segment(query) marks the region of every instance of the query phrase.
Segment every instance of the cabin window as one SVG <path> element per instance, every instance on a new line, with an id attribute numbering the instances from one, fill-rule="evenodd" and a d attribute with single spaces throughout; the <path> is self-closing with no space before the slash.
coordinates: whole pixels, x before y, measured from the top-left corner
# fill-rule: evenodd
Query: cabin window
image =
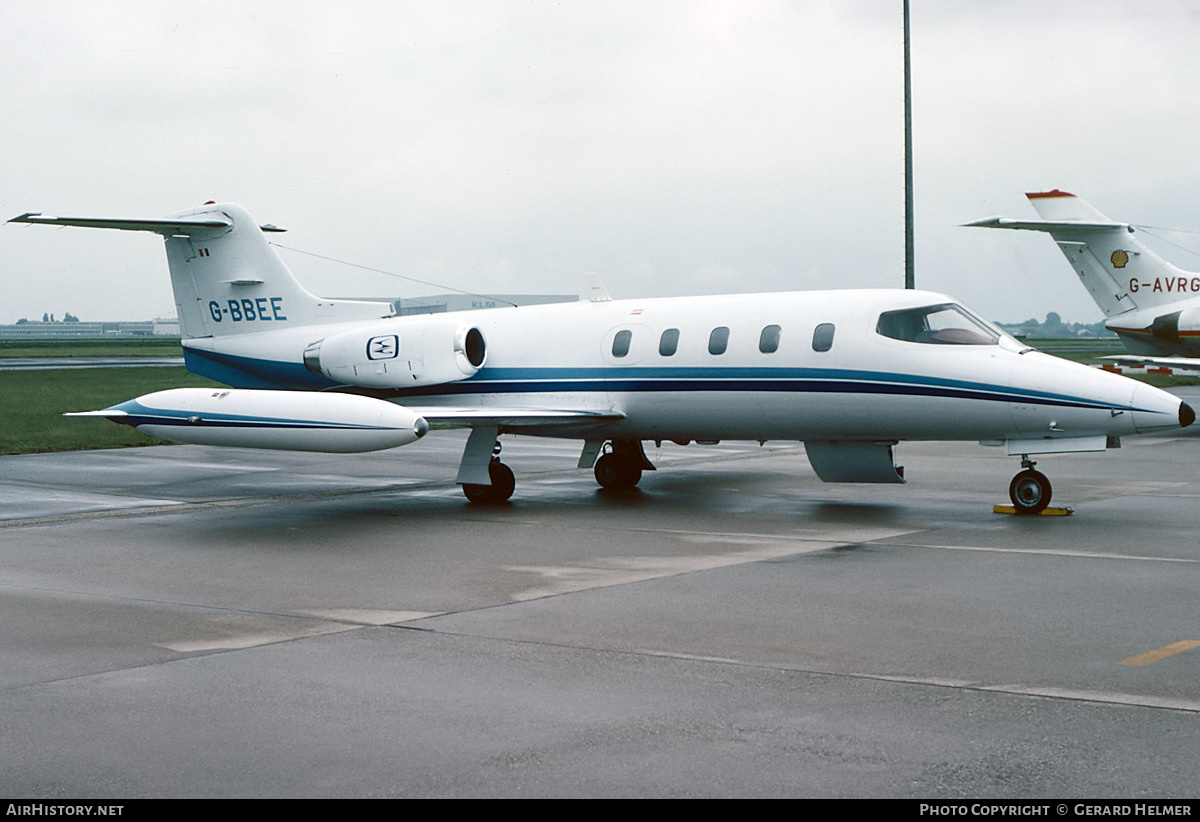
<path id="1" fill-rule="evenodd" d="M 878 333 L 889 338 L 916 343 L 953 345 L 997 345 L 1000 335 L 984 321 L 973 316 L 957 304 L 942 304 L 882 313 L 876 326 Z"/>
<path id="2" fill-rule="evenodd" d="M 814 351 L 821 352 L 825 352 L 831 350 L 833 342 L 835 330 L 835 325 L 832 323 L 823 323 L 816 326 L 813 335 L 812 346 Z"/>
<path id="3" fill-rule="evenodd" d="M 659 355 L 666 357 L 672 356 L 677 352 L 680 329 L 674 328 L 664 330 L 660 338 L 659 347 Z"/>
<path id="4" fill-rule="evenodd" d="M 612 346 L 612 356 L 619 358 L 624 357 L 628 355 L 630 348 L 632 334 L 632 330 L 621 330 L 614 336 Z"/>
<path id="5" fill-rule="evenodd" d="M 726 352 L 729 336 L 729 328 L 722 326 L 714 328 L 710 334 L 708 349 L 709 353 L 715 355 L 720 355 Z"/>
<path id="6" fill-rule="evenodd" d="M 777 325 L 768 325 L 762 329 L 759 342 L 759 349 L 761 353 L 775 353 L 778 349 L 780 341 L 781 330 L 781 326 Z"/>

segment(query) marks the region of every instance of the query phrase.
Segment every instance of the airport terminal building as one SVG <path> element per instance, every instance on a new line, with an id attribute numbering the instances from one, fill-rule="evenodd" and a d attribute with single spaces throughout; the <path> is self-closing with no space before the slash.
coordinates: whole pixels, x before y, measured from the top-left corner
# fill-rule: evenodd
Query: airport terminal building
<path id="1" fill-rule="evenodd" d="M 11 340 L 121 338 L 148 337 L 180 337 L 179 323 L 176 317 L 141 321 L 87 322 L 77 321 L 30 321 L 0 325 L 0 339 Z"/>

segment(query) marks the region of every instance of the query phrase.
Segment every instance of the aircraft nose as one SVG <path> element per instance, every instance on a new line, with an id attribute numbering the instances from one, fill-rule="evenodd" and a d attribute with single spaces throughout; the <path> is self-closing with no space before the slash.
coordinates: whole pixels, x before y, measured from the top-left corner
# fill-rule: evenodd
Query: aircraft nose
<path id="1" fill-rule="evenodd" d="M 1196 416 L 1194 409 L 1188 404 L 1170 393 L 1140 382 L 1133 392 L 1133 419 L 1135 430 L 1140 432 L 1187 427 L 1195 422 Z"/>

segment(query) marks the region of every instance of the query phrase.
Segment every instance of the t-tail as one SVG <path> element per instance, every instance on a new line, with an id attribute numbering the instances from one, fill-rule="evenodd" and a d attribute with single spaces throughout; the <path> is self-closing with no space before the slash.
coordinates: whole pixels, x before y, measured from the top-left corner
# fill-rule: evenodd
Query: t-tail
<path id="1" fill-rule="evenodd" d="M 276 329 L 392 316 L 395 312 L 391 303 L 322 299 L 304 290 L 267 240 L 266 234 L 284 231 L 272 225 L 259 226 L 241 206 L 211 203 L 159 219 L 56 217 L 27 212 L 9 222 L 102 228 L 157 233 L 164 238 L 174 296 L 184 340 L 217 337 Z"/>
<path id="2" fill-rule="evenodd" d="M 967 226 L 1045 231 L 1052 236 L 1097 304 L 1109 319 L 1136 310 L 1149 309 L 1200 296 L 1200 273 L 1182 270 L 1163 259 L 1143 244 L 1130 224 L 1112 221 L 1078 196 L 1057 190 L 1026 194 L 1042 220 L 1025 220 L 997 217 L 971 222 Z"/>

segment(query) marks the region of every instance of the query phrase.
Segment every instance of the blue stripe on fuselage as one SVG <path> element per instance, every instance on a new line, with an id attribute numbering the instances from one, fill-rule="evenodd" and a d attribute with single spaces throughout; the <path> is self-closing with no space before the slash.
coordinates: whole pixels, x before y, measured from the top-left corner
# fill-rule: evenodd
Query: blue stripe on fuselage
<path id="1" fill-rule="evenodd" d="M 391 399 L 429 397 L 543 393 L 734 392 L 880 394 L 968 399 L 1050 406 L 1141 411 L 1128 405 L 1115 405 L 1064 394 L 977 382 L 901 373 L 822 368 L 678 366 L 589 367 L 482 368 L 474 377 L 442 385 L 384 390 L 355 390 L 368 395 Z M 188 370 L 238 388 L 318 390 L 345 387 L 309 371 L 301 364 L 272 361 L 184 348 Z"/>

